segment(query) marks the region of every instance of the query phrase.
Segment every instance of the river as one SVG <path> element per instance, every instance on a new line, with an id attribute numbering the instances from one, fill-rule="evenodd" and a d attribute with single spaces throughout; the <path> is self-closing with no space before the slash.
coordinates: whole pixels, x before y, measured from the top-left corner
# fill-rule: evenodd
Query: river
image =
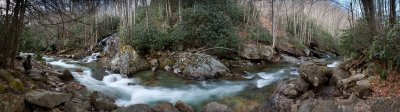
<path id="1" fill-rule="evenodd" d="M 89 62 L 67 59 L 63 59 L 52 57 L 44 57 L 47 63 L 57 69 L 62 70 L 67 69 L 74 71 L 81 68 L 84 72 L 72 72 L 76 81 L 85 86 L 92 91 L 99 91 L 116 98 L 116 104 L 119 106 L 126 106 L 143 103 L 147 104 L 154 105 L 162 101 L 173 103 L 173 104 L 179 100 L 181 100 L 189 104 L 199 111 L 207 102 L 217 101 L 226 104 L 236 110 L 248 110 L 255 106 L 266 103 L 273 92 L 278 82 L 283 79 L 291 78 L 295 78 L 299 76 L 297 69 L 294 65 L 288 64 L 274 64 L 248 68 L 232 68 L 235 72 L 246 71 L 243 75 L 247 80 L 236 81 L 214 80 L 204 81 L 184 80 L 171 73 L 163 71 L 158 71 L 154 72 L 150 71 L 146 71 L 138 73 L 132 78 L 124 78 L 120 75 L 103 69 L 94 59 Z M 328 64 L 328 67 L 336 67 L 339 62 L 334 59 L 325 59 L 333 64 Z"/>

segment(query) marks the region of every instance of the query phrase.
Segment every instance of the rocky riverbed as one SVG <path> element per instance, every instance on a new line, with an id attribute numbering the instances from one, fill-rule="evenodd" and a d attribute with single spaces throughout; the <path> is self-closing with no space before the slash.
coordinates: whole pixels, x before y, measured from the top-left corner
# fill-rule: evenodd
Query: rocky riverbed
<path id="1" fill-rule="evenodd" d="M 22 68 L 22 60 L 16 63 L 16 69 L 0 70 L 0 100 L 1 112 L 30 111 L 64 111 L 77 112 L 94 111 L 165 112 L 190 112 L 197 111 L 214 112 L 231 111 L 240 112 L 253 111 L 257 112 L 272 111 L 346 111 L 372 111 L 382 109 L 397 110 L 398 100 L 394 98 L 370 98 L 371 88 L 369 81 L 370 75 L 363 69 L 353 69 L 361 63 L 357 62 L 342 62 L 335 60 L 304 57 L 297 58 L 286 54 L 274 54 L 270 47 L 262 44 L 247 44 L 242 48 L 237 59 L 223 59 L 201 52 L 171 52 L 155 53 L 149 56 L 141 56 L 132 47 L 120 44 L 117 37 L 112 36 L 105 39 L 98 44 L 104 49 L 82 59 L 70 59 L 64 55 L 43 57 L 43 61 L 32 60 L 33 69 L 26 71 Z"/>

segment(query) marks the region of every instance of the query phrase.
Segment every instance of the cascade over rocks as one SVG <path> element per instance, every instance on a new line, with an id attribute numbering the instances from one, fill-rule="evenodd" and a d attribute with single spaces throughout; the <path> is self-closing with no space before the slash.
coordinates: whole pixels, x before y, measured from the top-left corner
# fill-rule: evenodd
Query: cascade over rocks
<path id="1" fill-rule="evenodd" d="M 366 98 L 371 95 L 371 84 L 364 74 L 355 74 L 351 75 L 346 71 L 340 68 L 335 68 L 331 69 L 327 68 L 326 62 L 319 60 L 310 60 L 302 64 L 299 68 L 300 77 L 296 79 L 291 79 L 282 81 L 275 90 L 271 98 L 271 104 L 267 105 L 262 105 L 254 109 L 253 112 L 276 111 L 285 111 L 308 112 L 338 112 L 371 111 L 371 108 L 384 108 L 383 103 L 389 103 L 386 105 L 397 105 L 399 101 L 386 102 L 380 98 L 368 99 Z M 393 106 L 389 106 L 390 110 L 389 111 L 398 109 Z M 375 103 L 380 102 L 382 103 Z"/>

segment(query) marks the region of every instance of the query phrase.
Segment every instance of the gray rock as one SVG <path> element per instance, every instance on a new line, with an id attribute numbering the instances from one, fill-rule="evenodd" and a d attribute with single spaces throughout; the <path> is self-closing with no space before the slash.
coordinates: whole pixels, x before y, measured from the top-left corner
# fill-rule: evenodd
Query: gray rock
<path id="1" fill-rule="evenodd" d="M 372 112 L 400 112 L 400 98 L 396 97 L 391 97 L 393 98 L 381 98 L 373 99 L 371 102 L 371 108 Z"/>
<path id="2" fill-rule="evenodd" d="M 69 70 L 64 70 L 61 76 L 59 76 L 60 79 L 67 82 L 70 81 L 74 80 L 74 78 L 72 74 Z"/>
<path id="3" fill-rule="evenodd" d="M 106 94 L 101 93 L 97 91 L 96 91 L 92 93 L 90 100 L 91 106 L 92 104 L 95 108 L 96 109 L 100 111 L 100 110 L 109 111 L 115 110 L 117 107 L 117 106 L 114 102 L 113 98 L 110 97 L 105 95 Z"/>
<path id="4" fill-rule="evenodd" d="M 0 94 L 0 112 L 22 112 L 24 110 L 25 106 L 24 102 L 24 98 L 16 95 L 10 94 Z"/>
<path id="5" fill-rule="evenodd" d="M 90 98 L 92 94 L 92 92 L 87 90 L 88 89 L 82 88 L 84 89 L 75 90 L 71 91 L 73 92 L 73 98 L 65 103 L 65 110 L 63 111 L 76 112 L 88 112 L 88 110 L 92 110 L 92 108 L 90 102 Z"/>
<path id="6" fill-rule="evenodd" d="M 306 81 L 311 83 L 314 87 L 318 87 L 322 85 L 321 84 L 327 83 L 329 80 L 329 76 L 330 78 L 331 73 L 327 66 L 326 67 L 326 63 L 312 62 L 308 62 L 301 65 L 300 64 L 299 71 L 301 78 L 305 79 Z"/>
<path id="7" fill-rule="evenodd" d="M 161 103 L 155 106 L 154 109 L 155 111 L 160 112 L 180 112 L 178 109 L 173 106 L 173 104 L 165 102 L 164 102 L 162 103 Z"/>
<path id="8" fill-rule="evenodd" d="M 194 53 L 196 54 L 188 53 L 181 53 L 179 57 L 179 60 L 175 63 L 174 68 L 174 73 L 177 73 L 186 78 L 193 79 L 202 80 L 210 78 L 216 78 L 220 77 L 231 76 L 230 71 L 227 67 L 218 60 L 215 58 L 209 55 L 201 53 Z"/>
<path id="9" fill-rule="evenodd" d="M 202 111 L 207 112 L 233 112 L 233 110 L 227 106 L 226 105 L 215 102 L 211 102 L 204 106 L 204 110 Z"/>
<path id="10" fill-rule="evenodd" d="M 118 71 L 123 74 L 129 76 L 133 75 L 135 73 L 146 70 L 150 68 L 150 63 L 146 60 L 141 57 L 131 46 L 127 45 L 125 46 L 123 46 L 112 60 L 111 62 L 111 66 L 110 68 L 115 71 Z"/>
<path id="11" fill-rule="evenodd" d="M 159 61 L 156 59 L 152 59 L 151 58 L 150 63 L 153 67 L 158 67 L 159 65 Z"/>
<path id="12" fill-rule="evenodd" d="M 72 96 L 71 94 L 62 93 L 58 92 L 54 92 L 45 90 L 37 89 L 39 90 L 33 90 L 27 93 L 25 97 L 26 97 L 26 101 L 29 103 L 43 107 L 49 108 L 51 109 L 55 107 L 56 106 L 60 105 L 60 104 L 70 100 Z"/>
<path id="13" fill-rule="evenodd" d="M 155 110 L 148 105 L 144 104 L 136 104 L 134 105 L 133 105 L 126 107 L 119 108 L 115 110 L 111 111 L 114 112 L 156 112 Z"/>
<path id="14" fill-rule="evenodd" d="M 361 98 L 365 98 L 371 95 L 372 95 L 371 85 L 369 81 L 370 80 L 365 79 L 363 80 L 357 81 L 356 84 L 356 91 L 355 91 L 357 96 Z"/>
<path id="15" fill-rule="evenodd" d="M 299 107 L 298 112 L 337 112 L 339 111 L 338 106 L 335 102 L 336 101 L 330 100 L 313 99 L 308 99 L 304 101 L 303 101 Z"/>
<path id="16" fill-rule="evenodd" d="M 297 64 L 297 65 L 301 64 L 301 60 L 295 57 L 290 56 L 285 54 L 280 54 L 281 58 L 282 56 L 282 61 L 286 63 L 288 63 Z"/>
<path id="17" fill-rule="evenodd" d="M 313 108 L 311 112 L 337 112 L 338 110 L 338 105 L 336 104 L 335 103 L 333 100 L 318 100 L 317 105 Z"/>
<path id="18" fill-rule="evenodd" d="M 272 57 L 274 52 L 272 47 L 271 46 L 267 46 L 262 44 L 243 44 L 241 47 L 239 54 L 239 56 L 240 56 L 246 59 L 250 59 L 252 60 L 257 59 L 261 59 L 270 60 Z"/>
<path id="19" fill-rule="evenodd" d="M 177 103 L 176 101 L 175 107 L 181 112 L 194 112 L 193 108 L 189 105 L 182 101 L 178 101 Z"/>
<path id="20" fill-rule="evenodd" d="M 277 89 L 277 90 L 281 90 L 282 93 L 286 96 L 290 98 L 294 98 L 297 97 L 308 90 L 308 88 L 309 84 L 302 79 L 300 78 L 296 79 L 292 79 L 285 81 L 282 82 L 280 87 L 279 85 Z"/>
<path id="21" fill-rule="evenodd" d="M 344 79 L 348 78 L 349 76 L 350 78 L 350 73 L 347 72 L 339 68 L 334 68 L 332 72 L 332 76 L 330 80 L 329 85 L 337 85 L 338 81 Z"/>

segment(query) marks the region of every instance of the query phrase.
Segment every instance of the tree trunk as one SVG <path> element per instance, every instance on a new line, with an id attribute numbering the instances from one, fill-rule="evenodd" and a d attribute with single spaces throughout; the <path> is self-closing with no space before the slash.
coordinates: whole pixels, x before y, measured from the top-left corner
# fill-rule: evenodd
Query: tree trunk
<path id="1" fill-rule="evenodd" d="M 389 19 L 390 27 L 393 27 L 396 23 L 396 0 L 390 0 L 390 14 Z"/>
<path id="2" fill-rule="evenodd" d="M 378 32 L 377 29 L 377 23 L 375 13 L 376 15 L 375 11 L 376 13 L 375 9 L 374 0 L 361 0 L 362 6 L 363 4 L 363 8 L 365 15 L 365 16 L 369 25 L 370 31 L 371 29 L 371 34 L 374 36 L 376 36 Z"/>
<path id="3" fill-rule="evenodd" d="M 272 31 L 273 43 L 272 41 L 273 45 L 272 46 L 275 50 L 276 45 L 276 41 L 275 30 L 275 16 L 274 5 L 274 1 L 276 0 L 272 0 Z"/>

